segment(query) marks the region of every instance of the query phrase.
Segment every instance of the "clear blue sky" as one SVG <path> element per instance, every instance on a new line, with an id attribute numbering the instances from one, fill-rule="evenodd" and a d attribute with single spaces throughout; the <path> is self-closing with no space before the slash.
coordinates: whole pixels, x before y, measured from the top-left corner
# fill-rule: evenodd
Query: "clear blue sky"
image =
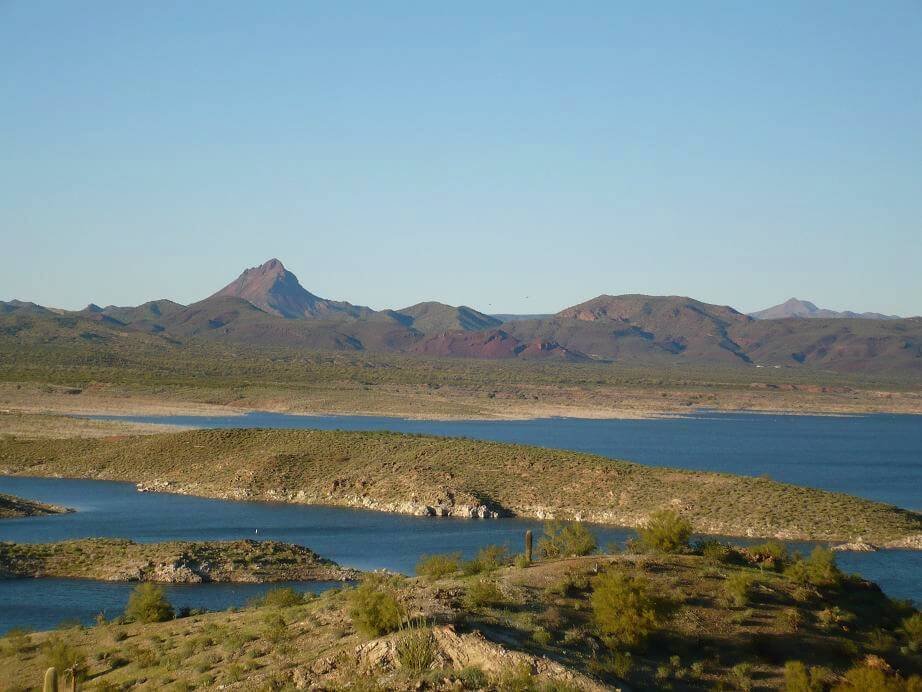
<path id="1" fill-rule="evenodd" d="M 244 269 L 276 255 L 316 294 L 382 308 L 435 299 L 494 312 L 549 312 L 602 293 L 682 294 L 751 311 L 796 295 L 829 307 L 922 314 L 922 2 L 539 2 L 164 2 L 0 0 L 0 299 L 19 298 L 72 309 L 95 303 L 134 304 L 162 296 L 189 303 L 217 290 Z"/>

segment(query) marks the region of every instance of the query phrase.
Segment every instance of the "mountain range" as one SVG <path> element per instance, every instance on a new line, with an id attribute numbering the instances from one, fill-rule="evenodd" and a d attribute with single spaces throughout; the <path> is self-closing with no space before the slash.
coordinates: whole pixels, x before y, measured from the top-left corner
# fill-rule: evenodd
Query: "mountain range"
<path id="1" fill-rule="evenodd" d="M 867 312 L 859 313 L 851 311 L 840 311 L 818 308 L 813 302 L 792 298 L 783 303 L 757 312 L 749 313 L 752 318 L 760 319 L 811 318 L 840 319 L 900 319 L 899 316 L 889 315 L 873 312 Z"/>
<path id="2" fill-rule="evenodd" d="M 214 341 L 258 347 L 282 347 L 321 351 L 359 351 L 399 353 L 429 357 L 510 359 L 573 362 L 624 362 L 666 366 L 682 364 L 820 368 L 841 371 L 922 372 L 922 318 L 898 319 L 822 311 L 806 301 L 791 302 L 753 315 L 681 296 L 602 295 L 551 315 L 488 315 L 469 307 L 426 302 L 400 309 L 376 310 L 364 306 L 323 298 L 309 292 L 279 260 L 275 259 L 244 271 L 239 277 L 206 299 L 187 306 L 165 299 L 127 307 L 90 305 L 79 311 L 55 310 L 24 301 L 0 302 L 0 343 L 23 348 L 38 344 L 125 342 L 130 339 L 173 346 Z"/>

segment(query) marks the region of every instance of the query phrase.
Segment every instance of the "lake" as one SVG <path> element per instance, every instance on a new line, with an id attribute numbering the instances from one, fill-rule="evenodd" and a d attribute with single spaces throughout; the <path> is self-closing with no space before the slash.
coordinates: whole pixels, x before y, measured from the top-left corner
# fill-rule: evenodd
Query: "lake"
<path id="1" fill-rule="evenodd" d="M 654 465 L 770 476 L 779 480 L 854 494 L 919 510 L 922 484 L 922 418 L 909 416 L 809 417 L 744 414 L 704 414 L 682 418 L 638 420 L 426 421 L 363 417 L 321 417 L 258 413 L 239 417 L 132 417 L 137 420 L 209 427 L 331 428 L 365 430 L 385 429 L 525 443 L 593 452 Z M 519 520 L 474 520 L 423 518 L 340 508 L 237 502 L 154 493 L 137 493 L 131 484 L 97 481 L 0 477 L 0 491 L 76 508 L 75 514 L 7 520 L 0 523 L 0 540 L 39 542 L 91 536 L 120 536 L 140 541 L 257 538 L 300 543 L 346 566 L 362 569 L 386 568 L 411 574 L 419 555 L 458 550 L 469 556 L 485 544 L 498 543 L 520 552 L 525 528 L 541 529 L 538 522 Z M 0 581 L 0 632 L 15 626 L 46 628 L 71 618 L 90 623 L 97 612 L 120 613 L 131 585 L 59 580 Z M 877 582 L 892 596 L 922 601 L 922 551 L 883 551 L 878 553 L 839 554 L 840 566 Z M 217 609 L 242 604 L 270 586 L 208 584 L 170 587 L 178 605 Z M 601 545 L 623 541 L 634 533 L 621 528 L 593 526 Z"/>

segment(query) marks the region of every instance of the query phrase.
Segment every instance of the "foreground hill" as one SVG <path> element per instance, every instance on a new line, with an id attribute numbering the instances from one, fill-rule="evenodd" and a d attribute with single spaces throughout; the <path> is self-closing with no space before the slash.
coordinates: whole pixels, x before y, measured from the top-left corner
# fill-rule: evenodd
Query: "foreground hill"
<path id="1" fill-rule="evenodd" d="M 75 477 L 133 481 L 143 489 L 245 500 L 265 500 L 346 506 L 423 515 L 557 517 L 628 526 L 641 525 L 653 511 L 668 506 L 682 511 L 700 532 L 712 534 L 826 540 L 863 540 L 883 545 L 922 548 L 922 515 L 847 495 L 803 488 L 759 478 L 651 467 L 592 455 L 509 444 L 381 432 L 266 430 L 199 430 L 179 433 L 120 438 L 53 440 L 0 439 L 0 473 Z"/>
<path id="2" fill-rule="evenodd" d="M 445 568 L 427 578 L 371 577 L 359 588 L 330 591 L 317 597 L 284 591 L 270 592 L 262 603 L 231 611 L 175 617 L 161 622 L 103 620 L 97 625 L 30 634 L 15 631 L 0 641 L 0 686 L 17 689 L 37 686 L 49 665 L 72 666 L 96 689 L 391 690 L 581 691 L 670 689 L 685 690 L 739 689 L 855 692 L 919 690 L 918 610 L 890 600 L 873 584 L 839 574 L 832 565 L 821 574 L 796 575 L 793 563 L 782 574 L 751 558 L 713 545 L 707 555 L 598 555 L 507 566 L 509 560 L 467 563 L 462 573 L 456 557 L 441 561 Z"/>

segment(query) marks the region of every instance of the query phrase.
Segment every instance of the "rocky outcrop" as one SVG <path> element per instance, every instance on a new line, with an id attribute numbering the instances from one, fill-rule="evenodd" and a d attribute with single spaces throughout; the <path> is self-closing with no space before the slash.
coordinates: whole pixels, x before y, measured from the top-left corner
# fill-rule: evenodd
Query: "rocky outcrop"
<path id="1" fill-rule="evenodd" d="M 0 493 L 0 519 L 7 518 L 13 518 L 31 516 L 38 516 L 73 512 L 74 510 L 56 505 L 48 504 L 30 500 L 11 495 Z"/>
<path id="2" fill-rule="evenodd" d="M 142 544 L 122 539 L 86 539 L 50 544 L 30 544 L 0 543 L 0 578 L 45 577 L 85 578 L 109 581 L 143 581 L 186 584 L 212 582 L 262 583 L 284 581 L 352 581 L 360 576 L 359 571 L 341 567 L 334 562 L 320 557 L 307 548 L 298 545 L 268 541 L 179 542 Z"/>

